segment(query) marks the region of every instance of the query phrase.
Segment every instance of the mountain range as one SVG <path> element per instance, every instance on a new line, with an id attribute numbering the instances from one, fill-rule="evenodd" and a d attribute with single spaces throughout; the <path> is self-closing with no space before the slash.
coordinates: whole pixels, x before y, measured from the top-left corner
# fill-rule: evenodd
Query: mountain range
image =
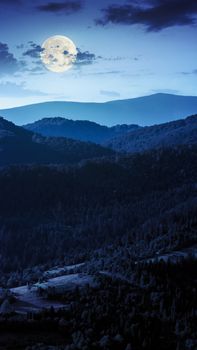
<path id="1" fill-rule="evenodd" d="M 42 163 L 47 164 L 51 163 L 58 164 L 71 164 L 79 162 L 86 159 L 108 157 L 121 152 L 126 153 L 135 153 L 157 149 L 172 147 L 177 147 L 185 145 L 190 146 L 197 143 L 197 114 L 183 119 L 159 125 L 147 127 L 140 127 L 136 125 L 118 125 L 111 128 L 87 121 L 77 121 L 67 120 L 63 118 L 46 118 L 29 125 L 22 127 L 16 125 L 0 117 L 0 165 Z"/>
<path id="2" fill-rule="evenodd" d="M 128 133 L 123 136 L 117 137 L 105 143 L 106 146 L 120 152 L 126 152 L 131 153 L 147 151 L 147 150 L 154 149 L 179 146 L 184 145 L 192 145 L 197 143 L 197 115 L 193 115 L 185 119 L 152 126 L 139 128 Z"/>
<path id="3" fill-rule="evenodd" d="M 197 108 L 197 96 L 183 96 L 160 93 L 148 96 L 123 100 L 112 101 L 104 103 L 91 103 L 69 102 L 48 102 L 7 109 L 0 110 L 0 114 L 10 121 L 14 122 L 18 125 L 22 125 L 33 122 L 39 119 L 59 116 L 75 120 L 87 120 L 110 126 L 117 124 L 138 124 L 142 126 L 149 126 L 155 124 L 159 124 L 183 118 L 188 115 L 196 114 Z"/>
<path id="4" fill-rule="evenodd" d="M 53 118 L 44 118 L 33 123 L 29 124 L 23 126 L 24 128 L 33 132 L 38 133 L 44 136 L 65 137 L 74 139 L 82 141 L 88 141 L 101 144 L 113 138 L 121 136 L 126 134 L 131 131 L 138 130 L 136 129 L 141 128 L 137 125 L 118 125 L 111 127 L 104 126 L 94 122 L 88 121 L 82 121 L 78 120 L 76 121 L 67 119 L 60 117 Z"/>
<path id="5" fill-rule="evenodd" d="M 71 138 L 77 140 L 89 141 L 103 145 L 119 152 L 123 152 L 132 153 L 146 151 L 152 149 L 181 145 L 191 145 L 197 143 L 197 114 L 183 119 L 147 127 L 142 127 L 135 125 L 119 125 L 112 127 L 103 126 L 89 121 L 74 121 L 61 118 L 45 118 L 34 123 L 24 126 L 24 128 L 33 132 L 41 134 L 44 136 L 62 137 Z"/>
<path id="6" fill-rule="evenodd" d="M 45 118 L 33 124 L 22 127 L 0 117 L 0 327 L 7 336 L 2 338 L 0 348 L 16 350 L 16 343 L 20 349 L 96 349 L 120 350 L 181 349 L 194 350 L 196 342 L 195 298 L 197 218 L 197 114 L 187 118 L 152 126 L 120 125 L 110 128 L 86 121 L 73 121 L 62 118 Z M 49 270 L 56 274 L 51 285 L 47 279 Z M 85 278 L 87 282 L 83 289 L 81 281 Z M 65 278 L 70 284 L 65 290 Z M 93 140 L 98 144 L 79 140 Z M 73 278 L 79 280 L 75 288 Z M 22 343 L 17 342 L 20 336 Z M 93 279 L 94 285 L 89 284 Z"/>
<path id="7" fill-rule="evenodd" d="M 114 151 L 95 144 L 82 142 L 65 138 L 45 137 L 27 130 L 12 123 L 0 117 L 0 166 L 5 165 L 12 164 L 53 163 L 57 164 L 58 163 L 69 164 L 80 161 L 84 159 L 87 159 L 112 155 Z"/>

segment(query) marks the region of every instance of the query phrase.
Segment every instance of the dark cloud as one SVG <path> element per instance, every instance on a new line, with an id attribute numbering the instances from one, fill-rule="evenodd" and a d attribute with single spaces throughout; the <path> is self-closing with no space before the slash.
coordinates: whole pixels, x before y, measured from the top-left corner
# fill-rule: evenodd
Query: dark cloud
<path id="1" fill-rule="evenodd" d="M 97 58 L 101 58 L 99 57 L 101 56 L 97 57 L 95 54 L 88 52 L 90 51 L 83 51 L 85 52 L 81 51 L 78 47 L 77 51 L 78 51 L 76 59 L 76 64 L 81 65 L 87 65 L 91 64 L 96 61 Z"/>
<path id="2" fill-rule="evenodd" d="M 166 28 L 178 25 L 180 26 L 187 25 L 193 25 L 197 23 L 196 17 L 197 15 L 197 0 L 148 0 L 140 2 L 132 1 L 124 5 L 112 5 L 107 8 L 102 10 L 103 14 L 103 17 L 95 22 L 100 25 L 105 25 L 109 23 L 131 25 L 140 24 L 146 27 L 147 31 L 159 31 Z"/>
<path id="3" fill-rule="evenodd" d="M 1 43 L 0 41 L 0 73 L 1 75 L 5 74 L 9 74 L 13 73 L 17 71 L 19 67 L 19 64 L 17 60 L 12 53 L 9 52 L 9 49 L 7 44 L 5 43 Z"/>
<path id="4" fill-rule="evenodd" d="M 44 12 L 59 13 L 70 14 L 79 11 L 82 7 L 81 1 L 73 0 L 74 1 L 69 0 L 71 1 L 55 2 L 49 2 L 49 3 L 37 6 L 37 9 L 40 11 Z"/>
<path id="5" fill-rule="evenodd" d="M 28 56 L 32 58 L 38 58 L 40 57 L 40 53 L 44 51 L 43 47 L 42 49 L 41 46 L 34 43 L 35 42 L 30 41 L 28 44 L 30 45 L 30 49 L 29 47 L 23 54 L 23 56 Z"/>

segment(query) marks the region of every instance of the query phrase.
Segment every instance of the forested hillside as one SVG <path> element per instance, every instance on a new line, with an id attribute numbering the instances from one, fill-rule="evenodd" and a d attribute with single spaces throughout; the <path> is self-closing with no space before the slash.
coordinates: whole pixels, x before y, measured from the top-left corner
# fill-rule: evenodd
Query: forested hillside
<path id="1" fill-rule="evenodd" d="M 137 152 L 142 152 L 153 149 L 158 149 L 164 147 L 178 147 L 182 145 L 192 145 L 197 143 L 197 115 L 194 115 L 182 120 L 174 121 L 167 123 L 140 128 L 133 130 L 122 136 L 117 137 L 105 143 L 105 145 L 117 151 L 122 152 L 134 153 Z"/>
<path id="2" fill-rule="evenodd" d="M 23 126 L 24 128 L 33 132 L 38 133 L 44 136 L 59 137 L 63 137 L 75 139 L 75 140 L 88 141 L 101 144 L 115 137 L 124 135 L 131 131 L 136 130 L 140 127 L 137 125 L 118 125 L 111 127 L 109 127 L 92 122 L 89 121 L 71 120 L 59 117 L 54 118 L 45 118 L 37 121 L 33 123 L 29 124 Z"/>
<path id="3" fill-rule="evenodd" d="M 4 120 L 0 120 L 0 161 L 1 167 L 0 180 L 0 349 L 21 350 L 151 350 L 155 349 L 170 350 L 196 350 L 195 314 L 197 237 L 197 173 L 196 116 L 167 125 L 141 129 L 146 137 L 147 145 L 141 149 L 136 137 L 136 148 L 128 150 L 130 154 L 121 154 L 94 144 L 58 137 L 45 137 L 26 130 Z M 156 134 L 159 141 L 165 136 L 168 141 L 155 143 Z"/>
<path id="4" fill-rule="evenodd" d="M 65 138 L 45 137 L 26 130 L 13 124 L 2 118 L 0 118 L 0 147 L 1 151 L 0 156 L 0 166 L 11 164 L 47 164 L 51 163 L 56 164 L 60 163 L 67 164 L 75 163 L 81 160 L 106 156 L 113 154 L 115 153 L 111 150 L 95 144 L 87 142 L 82 142 Z"/>
<path id="5" fill-rule="evenodd" d="M 121 250 L 121 247 L 129 245 L 130 256 L 137 257 L 149 256 L 159 250 L 169 250 L 181 246 L 193 244 L 196 238 L 196 186 L 197 174 L 196 147 L 184 147 L 177 150 L 167 149 L 137 155 L 106 160 L 90 161 L 72 168 L 39 166 L 6 168 L 0 172 L 0 192 L 3 199 L 0 203 L 0 212 L 1 224 L 0 241 L 1 271 L 7 272 L 47 262 L 54 263 L 72 255 L 72 260 L 80 260 L 79 256 L 89 258 L 94 250 L 112 244 Z M 111 254 L 107 253 L 108 258 L 117 248 L 113 248 Z M 122 248 L 122 260 L 126 251 Z M 121 266 L 121 260 L 117 265 Z"/>

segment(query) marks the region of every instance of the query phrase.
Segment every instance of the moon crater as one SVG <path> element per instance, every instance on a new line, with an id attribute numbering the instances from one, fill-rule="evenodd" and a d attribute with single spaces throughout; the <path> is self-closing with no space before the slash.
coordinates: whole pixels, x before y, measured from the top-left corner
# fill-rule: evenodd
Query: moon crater
<path id="1" fill-rule="evenodd" d="M 60 73 L 69 70 L 75 62 L 77 57 L 77 49 L 75 45 L 72 40 L 64 36 L 58 35 L 49 38 L 45 41 L 44 42 L 42 46 L 41 59 L 47 69 L 53 72 Z"/>

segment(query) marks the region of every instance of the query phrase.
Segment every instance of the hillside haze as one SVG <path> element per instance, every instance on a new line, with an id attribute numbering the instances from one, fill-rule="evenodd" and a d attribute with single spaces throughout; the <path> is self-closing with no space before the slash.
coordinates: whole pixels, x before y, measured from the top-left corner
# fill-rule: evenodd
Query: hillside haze
<path id="1" fill-rule="evenodd" d="M 178 119 L 183 118 L 187 115 L 191 115 L 197 113 L 197 97 L 172 95 L 168 94 L 154 94 L 154 95 L 124 100 L 120 100 L 103 103 L 89 103 L 67 102 L 48 102 L 2 110 L 0 112 L 5 118 L 19 125 L 27 124 L 46 117 L 62 117 L 77 120 L 87 120 L 110 126 L 118 124 L 137 124 L 142 126 L 158 124 Z"/>

